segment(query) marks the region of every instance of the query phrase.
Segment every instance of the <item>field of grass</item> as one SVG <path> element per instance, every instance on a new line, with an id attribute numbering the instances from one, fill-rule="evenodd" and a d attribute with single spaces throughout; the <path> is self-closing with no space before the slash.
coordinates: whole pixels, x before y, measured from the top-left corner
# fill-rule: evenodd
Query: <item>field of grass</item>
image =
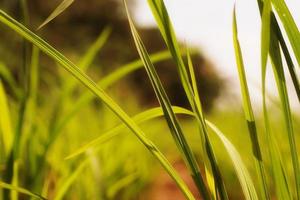
<path id="1" fill-rule="evenodd" d="M 290 98 L 296 98 L 300 103 L 299 67 L 300 63 L 300 35 L 299 30 L 284 0 L 257 0 L 261 15 L 261 72 L 261 105 L 252 104 L 248 86 L 247 76 L 239 42 L 236 8 L 233 8 L 232 23 L 233 43 L 241 92 L 240 96 L 241 102 L 221 99 L 222 109 L 216 107 L 209 113 L 204 112 L 197 83 L 192 56 L 193 52 L 190 48 L 179 44 L 163 0 L 148 0 L 149 8 L 152 12 L 166 47 L 166 51 L 149 54 L 143 42 L 143 35 L 139 34 L 125 0 L 123 8 L 127 15 L 132 38 L 140 58 L 110 71 L 95 75 L 92 68 L 93 62 L 104 45 L 110 45 L 109 36 L 113 30 L 106 28 L 81 56 L 71 60 L 28 27 L 29 20 L 26 0 L 21 0 L 20 4 L 23 21 L 18 21 L 0 8 L 0 28 L 19 38 L 24 54 L 16 58 L 22 61 L 17 71 L 18 75 L 22 79 L 17 81 L 10 64 L 2 61 L 0 56 L 0 200 L 47 199 L 186 199 L 225 199 L 245 199 L 249 200 L 264 199 L 300 199 L 300 170 L 299 163 L 300 127 L 299 112 L 290 105 Z M 172 60 L 187 101 L 188 109 L 173 105 L 155 67 L 157 63 L 166 60 Z M 137 92 L 126 84 L 126 77 L 140 70 L 145 70 L 156 96 L 159 106 L 146 108 L 139 105 Z M 38 29 L 43 29 L 50 21 L 55 24 L 55 18 L 67 10 L 74 0 L 64 0 L 41 25 Z M 272 68 L 272 75 L 276 82 L 278 97 L 268 92 L 265 85 L 268 67 Z M 288 93 L 286 80 L 291 80 L 295 96 Z M 48 72 L 43 68 L 46 64 L 48 68 L 55 69 L 55 73 Z M 45 56 L 49 61 L 43 64 Z"/>

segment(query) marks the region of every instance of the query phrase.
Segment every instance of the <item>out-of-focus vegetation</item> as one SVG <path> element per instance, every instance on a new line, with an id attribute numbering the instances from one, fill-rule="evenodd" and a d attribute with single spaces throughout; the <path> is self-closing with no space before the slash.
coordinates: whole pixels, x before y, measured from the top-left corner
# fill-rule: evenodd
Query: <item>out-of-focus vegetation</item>
<path id="1" fill-rule="evenodd" d="M 283 0 L 257 1 L 262 15 L 262 67 L 262 82 L 264 86 L 268 55 L 271 60 L 280 98 L 267 96 L 263 86 L 263 114 L 254 117 L 237 32 L 236 15 L 233 15 L 233 38 L 240 81 L 242 104 L 228 101 L 227 109 L 221 110 L 213 107 L 215 101 L 223 87 L 223 81 L 213 67 L 199 51 L 178 42 L 162 0 L 147 0 L 159 28 L 136 28 L 130 16 L 134 6 L 134 1 L 128 1 L 129 11 L 125 9 L 123 2 L 115 1 L 74 1 L 69 8 L 40 29 L 36 30 L 60 2 L 56 1 L 20 0 L 5 0 L 0 3 L 1 9 L 0 20 L 0 177 L 0 199 L 22 199 L 39 198 L 56 199 L 256 199 L 299 199 L 300 192 L 299 165 L 297 147 L 299 139 L 299 115 L 289 106 L 284 70 L 291 75 L 296 93 L 299 97 L 299 81 L 295 69 L 299 64 L 299 32 Z M 288 39 L 291 45 L 290 50 L 285 46 Z M 271 3 L 274 7 L 278 17 L 273 14 Z M 282 61 L 286 61 L 289 68 L 285 69 Z M 280 30 L 277 20 L 284 25 Z M 281 36 L 284 29 L 288 37 Z M 297 59 L 292 60 L 291 55 Z"/>

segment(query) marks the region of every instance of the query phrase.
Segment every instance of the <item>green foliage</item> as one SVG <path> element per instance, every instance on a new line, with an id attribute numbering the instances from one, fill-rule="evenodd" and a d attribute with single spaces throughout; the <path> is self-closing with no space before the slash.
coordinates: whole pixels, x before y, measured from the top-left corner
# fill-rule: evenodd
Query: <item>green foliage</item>
<path id="1" fill-rule="evenodd" d="M 237 17 L 234 7 L 233 18 L 233 43 L 239 78 L 244 115 L 240 116 L 236 107 L 230 107 L 230 111 L 217 111 L 208 116 L 204 111 L 202 97 L 198 88 L 198 81 L 192 56 L 194 52 L 188 47 L 184 51 L 177 39 L 176 35 L 163 0 L 147 0 L 167 49 L 150 55 L 131 18 L 125 1 L 125 7 L 132 36 L 140 58 L 118 67 L 96 82 L 88 74 L 94 70 L 93 64 L 98 54 L 109 42 L 114 33 L 112 26 L 106 26 L 76 64 L 27 27 L 30 23 L 26 1 L 21 1 L 22 15 L 22 24 L 0 9 L 0 22 L 24 39 L 22 45 L 23 51 L 21 80 L 16 80 L 14 72 L 7 67 L 10 63 L 0 63 L 0 189 L 0 199 L 27 199 L 27 196 L 40 199 L 118 199 L 127 199 L 144 198 L 144 191 L 153 179 L 160 179 L 155 163 L 159 163 L 168 174 L 186 199 L 197 199 L 199 194 L 203 199 L 227 199 L 231 198 L 253 200 L 260 199 L 300 199 L 300 178 L 299 159 L 297 147 L 298 117 L 293 115 L 283 61 L 285 59 L 296 93 L 300 99 L 299 81 L 293 60 L 294 56 L 299 64 L 299 47 L 300 37 L 298 28 L 288 8 L 283 0 L 258 0 L 261 17 L 261 44 L 262 118 L 255 116 L 248 87 L 247 74 L 238 35 Z M 160 107 L 156 107 L 140 112 L 135 100 L 138 92 L 134 90 L 125 97 L 117 91 L 128 92 L 122 84 L 114 91 L 111 86 L 136 71 L 142 69 L 146 71 Z M 171 59 L 176 65 L 173 71 L 178 73 L 190 110 L 180 107 L 173 106 L 155 64 Z M 268 59 L 272 66 L 272 70 L 276 83 L 279 99 L 275 99 L 276 109 L 281 115 L 281 119 L 274 119 L 268 100 L 269 96 L 266 86 Z M 41 51 L 58 64 L 57 83 L 51 80 L 51 88 L 43 82 L 53 76 L 42 71 Z M 177 160 L 183 160 L 194 184 L 184 180 L 172 164 L 172 155 Z M 39 27 L 43 27 L 67 9 L 74 1 L 64 0 Z M 110 96 L 119 95 L 122 102 L 118 103 Z M 289 42 L 292 48 L 288 48 L 285 39 Z M 167 130 L 167 126 L 171 134 L 164 134 Z M 256 177 L 251 174 L 255 169 Z M 277 20 L 283 24 L 282 29 Z M 67 72 L 59 71 L 61 67 Z M 132 115 L 131 111 L 140 113 Z M 91 101 L 97 98 L 102 101 Z M 153 156 L 149 157 L 146 150 Z M 283 36 L 283 30 L 288 37 Z M 237 192 L 240 187 L 242 192 Z"/>

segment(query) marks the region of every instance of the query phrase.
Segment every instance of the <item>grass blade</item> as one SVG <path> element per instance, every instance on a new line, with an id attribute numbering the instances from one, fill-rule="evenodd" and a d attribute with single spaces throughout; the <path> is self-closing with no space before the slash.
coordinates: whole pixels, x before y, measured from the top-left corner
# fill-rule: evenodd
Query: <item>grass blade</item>
<path id="1" fill-rule="evenodd" d="M 60 185 L 58 192 L 57 190 L 54 200 L 60 200 L 64 198 L 64 196 L 70 187 L 77 178 L 82 172 L 83 170 L 86 166 L 88 164 L 88 160 L 86 160 L 80 164 L 64 181 L 63 179 L 63 183 L 61 187 Z"/>
<path id="2" fill-rule="evenodd" d="M 295 139 L 295 134 L 292 121 L 291 110 L 288 96 L 287 89 L 282 62 L 279 45 L 278 41 L 276 40 L 274 36 L 272 36 L 272 42 L 273 40 L 270 50 L 270 54 L 272 54 L 274 59 L 272 59 L 273 72 L 275 77 L 277 88 L 279 94 L 281 105 L 281 109 L 283 113 L 284 120 L 287 132 L 289 143 L 290 150 L 291 154 L 295 180 L 296 184 L 297 197 L 299 200 L 300 196 L 300 175 L 299 162 L 297 153 L 297 149 Z"/>
<path id="3" fill-rule="evenodd" d="M 59 15 L 71 5 L 74 1 L 75 0 L 63 0 L 58 6 L 49 16 L 38 28 L 39 29 L 41 29 L 43 27 Z"/>
<path id="4" fill-rule="evenodd" d="M 5 153 L 6 154 L 8 155 L 11 151 L 14 137 L 12 129 L 11 122 L 10 114 L 8 105 L 7 98 L 3 85 L 1 79 L 0 80 L 0 108 L 1 112 L 0 119 L 0 129 L 1 137 L 3 138 Z"/>
<path id="5" fill-rule="evenodd" d="M 193 153 L 188 144 L 181 127 L 172 109 L 171 104 L 166 93 L 151 61 L 147 51 L 137 31 L 129 14 L 127 7 L 126 2 L 124 1 L 131 30 L 138 52 L 143 62 L 149 78 L 156 94 L 158 100 L 163 110 L 164 114 L 166 120 L 174 140 L 183 157 L 183 158 L 191 173 L 193 179 L 198 189 L 201 193 L 204 199 L 209 199 L 209 195 L 204 183 L 203 179 L 200 173 L 200 170 L 197 163 Z"/>
<path id="6" fill-rule="evenodd" d="M 288 186 L 286 180 L 286 174 L 283 167 L 279 152 L 276 145 L 276 141 L 272 138 L 271 134 L 269 118 L 266 101 L 266 88 L 265 84 L 266 74 L 267 63 L 269 51 L 271 49 L 270 40 L 270 27 L 271 5 L 270 0 L 264 2 L 262 13 L 262 19 L 261 42 L 261 57 L 262 79 L 262 88 L 263 108 L 264 120 L 266 132 L 266 136 L 268 148 L 271 160 L 274 179 L 275 181 L 276 191 L 280 199 L 291 199 Z"/>
<path id="7" fill-rule="evenodd" d="M 21 92 L 17 85 L 17 84 L 11 73 L 8 69 L 6 65 L 5 67 L 5 64 L 0 62 L 0 77 L 11 89 L 16 97 L 19 98 L 21 97 Z"/>
<path id="8" fill-rule="evenodd" d="M 259 183 L 261 195 L 261 199 L 270 199 L 269 192 L 268 194 L 268 189 L 266 177 L 265 170 L 262 158 L 261 149 L 259 143 L 257 134 L 257 130 L 250 98 L 248 86 L 246 78 L 243 60 L 242 54 L 238 37 L 238 34 L 236 18 L 236 10 L 234 6 L 233 19 L 233 37 L 236 59 L 237 66 L 239 77 L 241 90 L 243 102 L 243 107 L 245 115 L 246 122 L 248 126 L 248 132 L 249 132 L 252 145 L 252 150 L 256 167 Z"/>
<path id="9" fill-rule="evenodd" d="M 298 62 L 299 67 L 300 65 L 300 47 L 299 43 L 300 39 L 300 33 L 296 24 L 284 0 L 272 0 L 272 4 L 273 4 L 277 12 L 278 16 L 279 16 L 284 27 L 294 52 L 294 54 Z"/>
<path id="10" fill-rule="evenodd" d="M 228 199 L 226 191 L 224 182 L 217 164 L 211 144 L 208 135 L 205 121 L 204 114 L 202 110 L 201 105 L 196 102 L 195 95 L 192 87 L 190 81 L 186 68 L 180 53 L 179 45 L 177 41 L 175 33 L 166 8 L 164 4 L 163 0 L 148 0 L 148 3 L 156 20 L 158 27 L 173 58 L 176 64 L 177 69 L 179 73 L 180 79 L 188 100 L 193 110 L 196 114 L 198 123 L 200 129 L 200 133 L 202 144 L 202 152 L 204 152 L 203 158 L 207 174 L 207 179 L 211 180 L 209 179 L 212 175 L 216 184 L 216 188 L 210 188 L 211 193 L 215 196 L 216 190 L 222 199 Z"/>
<path id="11" fill-rule="evenodd" d="M 54 48 L 32 32 L 1 10 L 0 11 L 0 21 L 7 26 L 13 30 L 21 36 L 29 41 L 35 45 L 46 54 L 57 62 L 75 77 L 92 92 L 100 99 L 104 102 L 104 104 L 114 112 L 129 128 L 160 163 L 168 173 L 173 179 L 181 190 L 187 199 L 195 199 L 185 184 L 171 165 L 161 152 L 157 148 L 145 135 L 138 125 L 120 108 L 118 104 L 111 99 L 104 91 L 103 89 L 99 88 L 95 82 L 93 81 L 85 74 L 74 64 Z"/>
<path id="12" fill-rule="evenodd" d="M 254 185 L 254 184 L 247 169 L 242 160 L 238 152 L 234 147 L 232 144 L 225 136 L 215 125 L 208 121 L 206 121 L 206 122 L 211 129 L 212 129 L 222 142 L 226 149 L 231 159 L 242 188 L 244 194 L 246 199 L 249 200 L 254 200 L 254 199 L 258 200 L 258 199 Z"/>
<path id="13" fill-rule="evenodd" d="M 33 193 L 26 189 L 18 187 L 5 183 L 1 181 L 0 182 L 0 189 L 2 186 L 2 188 L 10 190 L 17 191 L 19 193 L 25 194 L 32 197 L 44 200 L 45 200 L 47 199 L 37 194 Z"/>

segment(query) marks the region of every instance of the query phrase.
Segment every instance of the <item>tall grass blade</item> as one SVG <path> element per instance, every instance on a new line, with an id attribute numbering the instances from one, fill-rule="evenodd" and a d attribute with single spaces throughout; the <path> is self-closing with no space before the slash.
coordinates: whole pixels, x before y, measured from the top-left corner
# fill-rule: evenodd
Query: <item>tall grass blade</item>
<path id="1" fill-rule="evenodd" d="M 291 199 L 290 195 L 289 188 L 286 181 L 287 180 L 285 172 L 280 158 L 280 154 L 277 148 L 275 139 L 271 135 L 269 116 L 267 109 L 266 98 L 266 87 L 265 83 L 266 77 L 266 72 L 269 49 L 271 49 L 270 40 L 270 24 L 271 8 L 271 4 L 270 0 L 264 1 L 262 12 L 261 47 L 261 59 L 262 81 L 262 93 L 264 122 L 266 131 L 266 136 L 268 148 L 271 160 L 272 166 L 272 170 L 274 178 L 276 189 L 277 194 L 280 199 Z"/>
<path id="2" fill-rule="evenodd" d="M 299 43 L 300 39 L 300 33 L 296 24 L 284 0 L 272 0 L 272 4 L 273 4 L 282 23 L 284 27 L 294 52 L 294 54 L 298 62 L 299 67 L 300 65 L 300 47 Z"/>
<path id="3" fill-rule="evenodd" d="M 193 97 L 195 102 L 196 106 L 200 111 L 201 116 L 196 118 L 198 119 L 197 120 L 201 122 L 199 123 L 198 124 L 200 130 L 201 132 L 201 126 L 204 127 L 205 127 L 205 124 L 203 122 L 204 118 L 201 104 L 195 75 L 194 68 L 189 50 L 187 47 L 187 54 L 188 66 L 188 70 L 190 77 L 189 76 L 191 83 L 192 89 L 194 93 Z M 208 167 L 205 167 L 207 183 L 209 187 L 214 199 L 217 199 L 217 194 L 215 188 L 216 188 L 215 179 L 218 179 L 213 176 L 214 174 L 211 167 L 210 166 L 206 166 Z M 205 162 L 207 163 L 211 162 L 208 160 L 208 156 L 204 156 Z M 200 123 L 201 125 L 200 127 L 199 125 Z"/>
<path id="4" fill-rule="evenodd" d="M 234 6 L 233 17 L 233 38 L 236 60 L 239 77 L 242 96 L 243 102 L 243 107 L 245 115 L 246 122 L 248 126 L 248 132 L 249 132 L 252 145 L 252 152 L 254 157 L 260 189 L 262 199 L 270 199 L 267 183 L 265 169 L 262 158 L 261 149 L 258 138 L 256 125 L 250 98 L 248 86 L 246 78 L 243 59 L 239 41 L 238 36 L 237 24 L 236 19 L 236 10 Z"/>
<path id="5" fill-rule="evenodd" d="M 139 54 L 147 72 L 149 78 L 156 94 L 158 100 L 163 110 L 164 114 L 166 120 L 174 140 L 178 148 L 182 154 L 183 158 L 191 173 L 193 179 L 198 189 L 201 193 L 204 199 L 209 199 L 209 194 L 206 188 L 197 163 L 193 153 L 188 144 L 181 127 L 171 107 L 171 104 L 163 87 L 161 82 L 151 61 L 147 51 L 134 25 L 127 8 L 126 1 L 124 1 L 128 18 L 129 23 L 134 41 L 136 45 Z"/>
<path id="6" fill-rule="evenodd" d="M 272 54 L 274 59 L 272 59 L 273 72 L 275 77 L 276 82 L 281 104 L 281 109 L 283 113 L 284 120 L 287 132 L 292 160 L 295 181 L 296 183 L 297 198 L 299 199 L 300 197 L 300 178 L 299 159 L 298 159 L 296 143 L 295 138 L 295 133 L 294 131 L 290 107 L 286 84 L 282 62 L 280 51 L 279 44 L 275 37 L 273 35 L 272 38 L 272 42 L 270 50 L 270 54 Z"/>
<path id="7" fill-rule="evenodd" d="M 49 16 L 38 28 L 39 29 L 40 29 L 50 22 L 51 21 L 58 16 L 71 5 L 74 1 L 75 0 L 63 0 L 58 6 Z"/>
<path id="8" fill-rule="evenodd" d="M 8 155 L 11 151 L 13 142 L 14 135 L 12 129 L 10 114 L 8 103 L 7 96 L 4 89 L 1 79 L 0 80 L 0 108 L 1 112 L 0 117 L 0 130 L 1 136 L 3 139 L 4 147 L 6 156 L 4 154 L 4 157 L 8 156 Z"/>
<path id="9" fill-rule="evenodd" d="M 25 194 L 32 197 L 39 199 L 45 200 L 47 199 L 39 195 L 29 191 L 29 190 L 19 187 L 14 186 L 3 182 L 1 180 L 0 182 L 0 188 L 4 188 L 5 189 L 17 191 L 19 193 Z"/>
<path id="10" fill-rule="evenodd" d="M 175 33 L 166 8 L 164 4 L 163 0 L 148 0 L 148 3 L 156 20 L 158 27 L 173 58 L 176 64 L 177 69 L 179 73 L 180 79 L 188 100 L 194 112 L 196 113 L 197 117 L 198 124 L 200 128 L 200 133 L 202 144 L 202 150 L 204 153 L 204 162 L 206 169 L 208 179 L 213 175 L 216 187 L 217 188 L 210 188 L 211 193 L 213 194 L 217 191 L 221 199 L 228 199 L 226 191 L 224 182 L 217 164 L 212 147 L 210 141 L 208 137 L 206 125 L 203 112 L 201 106 L 195 102 L 194 94 L 185 65 L 181 56 L 178 42 L 177 41 Z"/>
<path id="11" fill-rule="evenodd" d="M 0 11 L 0 21 L 7 26 L 13 30 L 21 36 L 29 41 L 35 45 L 39 48 L 50 57 L 56 61 L 76 78 L 92 92 L 100 99 L 104 102 L 104 104 L 118 116 L 129 128 L 153 155 L 160 163 L 168 173 L 173 179 L 181 190 L 187 199 L 195 199 L 185 184 L 171 165 L 161 152 L 157 148 L 145 135 L 144 133 L 136 123 L 120 108 L 118 104 L 114 101 L 105 93 L 103 89 L 99 88 L 95 82 L 93 81 L 85 74 L 74 64 L 54 48 L 14 19 L 1 10 Z"/>
<path id="12" fill-rule="evenodd" d="M 20 161 L 16 160 L 14 162 L 13 168 L 13 172 L 12 185 L 16 186 L 17 188 L 19 184 L 19 162 Z M 11 190 L 11 200 L 16 200 L 20 199 L 18 197 L 18 192 L 15 190 Z"/>

